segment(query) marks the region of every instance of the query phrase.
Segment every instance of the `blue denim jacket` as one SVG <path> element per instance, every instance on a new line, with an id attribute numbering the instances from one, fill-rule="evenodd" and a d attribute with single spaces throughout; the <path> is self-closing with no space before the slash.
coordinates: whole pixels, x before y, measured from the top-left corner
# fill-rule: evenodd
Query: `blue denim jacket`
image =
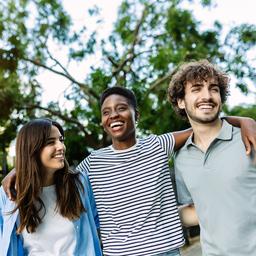
<path id="1" fill-rule="evenodd" d="M 98 256 L 102 256 L 99 240 L 98 239 L 97 228 L 99 228 L 99 224 L 98 215 L 90 183 L 86 175 L 81 172 L 80 177 L 81 181 L 84 186 L 84 193 L 80 191 L 83 202 L 86 209 L 86 212 L 81 215 L 79 219 L 73 222 L 76 232 L 76 246 L 74 254 L 76 256 L 86 256 L 86 249 L 89 246 L 94 247 L 95 255 Z M 19 218 L 18 211 L 12 214 L 5 214 L 11 211 L 15 208 L 15 203 L 9 200 L 6 195 L 2 187 L 0 189 L 0 247 L 1 249 L 0 256 L 24 256 L 27 254 L 23 247 L 23 242 L 21 236 L 16 234 L 16 229 L 19 224 Z M 92 235 L 93 241 L 92 245 L 87 242 L 92 240 L 88 239 L 84 239 L 90 235 Z"/>

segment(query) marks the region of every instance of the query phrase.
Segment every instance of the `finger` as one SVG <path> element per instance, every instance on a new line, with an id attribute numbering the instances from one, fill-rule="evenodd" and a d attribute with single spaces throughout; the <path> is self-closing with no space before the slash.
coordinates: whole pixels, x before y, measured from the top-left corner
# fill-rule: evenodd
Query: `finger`
<path id="1" fill-rule="evenodd" d="M 5 184 L 5 186 L 4 190 L 5 190 L 7 195 L 9 199 L 9 200 L 14 201 L 15 199 L 15 193 L 13 193 L 13 188 L 11 183 L 9 182 Z"/>
<path id="2" fill-rule="evenodd" d="M 255 152 L 256 152 L 256 139 L 254 139 L 251 143 Z"/>
<path id="3" fill-rule="evenodd" d="M 8 200 L 12 200 L 12 194 L 10 188 L 5 188 L 6 193 L 8 198 L 10 199 Z"/>
<path id="4" fill-rule="evenodd" d="M 244 139 L 245 149 L 246 149 L 246 153 L 248 156 L 251 152 L 251 145 L 248 139 L 246 139 L 248 138 Z"/>

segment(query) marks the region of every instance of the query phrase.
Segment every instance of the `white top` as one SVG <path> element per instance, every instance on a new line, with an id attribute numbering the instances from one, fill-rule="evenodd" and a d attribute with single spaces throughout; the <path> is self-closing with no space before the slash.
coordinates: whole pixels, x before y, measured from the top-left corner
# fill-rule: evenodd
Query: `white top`
<path id="1" fill-rule="evenodd" d="M 156 255 L 173 250 L 182 246 L 184 242 L 182 229 L 177 209 L 175 197 L 172 185 L 168 163 L 169 157 L 173 153 L 174 139 L 171 133 L 158 136 L 150 136 L 144 139 L 139 139 L 136 145 L 126 150 L 114 150 L 112 146 L 94 151 L 78 166 L 78 169 L 88 173 L 92 186 L 99 215 L 101 235 L 104 256 L 149 256 Z"/>
<path id="2" fill-rule="evenodd" d="M 51 185 L 53 186 L 44 187 L 42 193 L 41 198 L 44 203 L 46 209 L 46 213 L 43 219 L 41 224 L 37 227 L 36 232 L 32 233 L 28 233 L 25 228 L 22 233 L 24 241 L 24 247 L 28 252 L 28 256 L 62 256 L 73 255 L 75 248 L 76 243 L 75 240 L 75 230 L 73 222 L 62 216 L 56 211 L 56 200 L 55 185 Z"/>

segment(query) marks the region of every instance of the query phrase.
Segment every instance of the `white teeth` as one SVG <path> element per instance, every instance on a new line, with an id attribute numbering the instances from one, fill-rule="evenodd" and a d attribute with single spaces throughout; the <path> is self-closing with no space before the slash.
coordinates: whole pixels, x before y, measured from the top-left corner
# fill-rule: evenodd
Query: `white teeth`
<path id="1" fill-rule="evenodd" d="M 206 104 L 201 104 L 197 107 L 200 109 L 211 109 L 214 107 L 212 105 Z"/>
<path id="2" fill-rule="evenodd" d="M 118 121 L 119 122 L 114 122 L 110 124 L 110 127 L 113 128 L 115 126 L 119 126 L 123 124 L 122 122 Z"/>
<path id="3" fill-rule="evenodd" d="M 54 158 L 63 158 L 65 156 L 62 154 L 57 154 L 59 155 L 55 155 Z"/>

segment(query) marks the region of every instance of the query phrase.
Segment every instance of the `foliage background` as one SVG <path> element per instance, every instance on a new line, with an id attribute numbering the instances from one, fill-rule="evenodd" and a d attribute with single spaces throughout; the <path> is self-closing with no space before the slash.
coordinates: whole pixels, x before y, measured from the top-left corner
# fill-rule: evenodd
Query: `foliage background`
<path id="1" fill-rule="evenodd" d="M 183 7 L 184 2 L 190 5 L 196 4 L 191 0 L 121 0 L 117 18 L 110 34 L 103 39 L 97 28 L 103 21 L 98 7 L 93 5 L 85 11 L 96 23 L 95 29 L 90 28 L 86 22 L 81 27 L 75 27 L 72 19 L 60 0 L 7 0 L 0 3 L 0 159 L 2 163 L 2 169 L 6 169 L 6 156 L 8 152 L 10 143 L 14 138 L 20 125 L 32 118 L 44 116 L 56 119 L 64 125 L 66 132 L 67 155 L 69 162 L 75 164 L 80 161 L 93 149 L 107 145 L 109 140 L 102 130 L 100 124 L 100 113 L 98 103 L 100 93 L 108 87 L 118 85 L 133 89 L 137 95 L 141 116 L 138 126 L 140 136 L 152 133 L 160 134 L 166 132 L 185 128 L 187 124 L 176 116 L 166 98 L 166 91 L 171 74 L 175 67 L 182 62 L 197 59 L 206 58 L 222 67 L 226 71 L 237 78 L 236 85 L 244 94 L 248 93 L 247 81 L 251 81 L 255 85 L 256 77 L 256 62 L 255 58 L 256 42 L 256 24 L 242 24 L 230 28 L 223 38 L 223 24 L 216 20 L 212 29 L 204 29 L 200 21 L 194 17 L 193 13 Z M 65 104 L 60 101 L 58 97 L 52 102 L 42 103 L 42 86 L 38 78 L 42 71 L 51 73 L 70 82 L 64 94 Z M 224 110 L 226 114 L 232 115 L 249 116 L 256 119 L 256 105 L 251 105 L 233 107 L 225 106 Z M 84 71 L 79 77 L 71 73 L 70 65 L 85 66 Z M 206 8 L 211 8 L 215 1 L 201 0 L 200 4 Z M 92 59 L 99 59 L 98 63 L 92 66 L 88 65 Z M 61 57 L 55 52 L 56 48 L 63 53 Z"/>

